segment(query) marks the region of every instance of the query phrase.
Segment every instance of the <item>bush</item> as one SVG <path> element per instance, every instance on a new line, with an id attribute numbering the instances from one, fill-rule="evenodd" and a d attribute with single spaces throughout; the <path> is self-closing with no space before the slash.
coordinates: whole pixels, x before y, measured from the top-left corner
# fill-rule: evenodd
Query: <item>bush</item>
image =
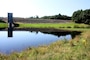
<path id="1" fill-rule="evenodd" d="M 75 25 L 74 28 L 81 28 L 77 25 Z"/>
<path id="2" fill-rule="evenodd" d="M 69 28 L 71 28 L 71 26 L 66 27 Z"/>
<path id="3" fill-rule="evenodd" d="M 0 20 L 0 23 L 5 23 L 5 21 Z"/>

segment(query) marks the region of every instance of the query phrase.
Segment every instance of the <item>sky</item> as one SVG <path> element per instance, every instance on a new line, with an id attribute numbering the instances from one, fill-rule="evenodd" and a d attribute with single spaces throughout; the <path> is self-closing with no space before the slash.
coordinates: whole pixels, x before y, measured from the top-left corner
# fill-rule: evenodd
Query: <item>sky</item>
<path id="1" fill-rule="evenodd" d="M 39 17 L 46 16 L 56 15 L 60 13 L 60 14 L 65 15 L 72 16 L 73 12 L 81 9 L 85 10 L 86 9 L 90 9 L 90 0 L 0 0 L 0 17 L 7 17 L 7 13 L 13 13 L 13 16 L 16 17 L 24 17 L 24 18 L 33 16 L 37 16 L 38 14 Z"/>

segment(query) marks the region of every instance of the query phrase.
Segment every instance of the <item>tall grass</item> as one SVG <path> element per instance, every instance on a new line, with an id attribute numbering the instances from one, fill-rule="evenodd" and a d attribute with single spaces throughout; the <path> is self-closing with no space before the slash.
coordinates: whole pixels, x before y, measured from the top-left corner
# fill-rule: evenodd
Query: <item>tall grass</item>
<path id="1" fill-rule="evenodd" d="M 9 60 L 90 60 L 90 31 L 86 32 L 85 32 L 75 38 L 75 39 L 67 41 L 63 40 L 58 41 L 53 43 L 48 46 L 42 46 L 35 48 L 33 47 L 32 49 L 31 47 L 19 53 L 15 52 L 14 52 L 11 54 L 10 55 L 0 54 L 0 59 L 2 60 L 6 60 L 4 59 Z M 84 42 L 82 41 L 85 40 Z"/>

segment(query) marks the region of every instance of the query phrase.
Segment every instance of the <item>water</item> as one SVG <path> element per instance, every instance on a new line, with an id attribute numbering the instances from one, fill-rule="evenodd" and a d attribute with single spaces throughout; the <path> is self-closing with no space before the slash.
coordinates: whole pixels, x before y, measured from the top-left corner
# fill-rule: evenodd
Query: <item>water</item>
<path id="1" fill-rule="evenodd" d="M 45 32 L 37 32 L 33 31 L 35 32 L 25 31 L 13 31 L 12 33 L 5 31 L 0 31 L 0 52 L 3 53 L 8 54 L 14 51 L 20 52 L 21 51 L 27 49 L 29 47 L 36 47 L 44 45 L 48 45 L 58 40 L 62 40 L 65 39 L 69 40 L 73 38 L 72 37 L 71 34 L 62 35 L 60 32 L 54 32 L 56 33 L 52 32 L 54 33 L 50 32 L 49 33 Z M 9 37 L 11 36 L 7 33 L 10 33 L 12 35 L 14 36 Z"/>

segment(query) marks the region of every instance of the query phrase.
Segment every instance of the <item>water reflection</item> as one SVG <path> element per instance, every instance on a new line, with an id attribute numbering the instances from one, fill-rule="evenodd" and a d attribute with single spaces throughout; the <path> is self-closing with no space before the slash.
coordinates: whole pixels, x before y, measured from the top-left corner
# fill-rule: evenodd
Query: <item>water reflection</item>
<path id="1" fill-rule="evenodd" d="M 12 38 L 8 38 L 7 35 L 7 31 L 0 31 L 0 52 L 3 53 L 8 54 L 14 51 L 18 51 L 19 52 L 29 47 L 36 47 L 44 45 L 48 45 L 58 40 L 62 40 L 65 39 L 70 40 L 71 39 L 71 35 L 67 35 L 58 37 L 57 35 L 44 33 L 40 32 L 36 32 L 32 31 L 34 32 L 26 31 L 13 31 L 13 37 Z M 60 34 L 58 31 L 57 34 Z"/>
<path id="2" fill-rule="evenodd" d="M 13 28 L 8 28 L 8 37 L 13 37 Z"/>
<path id="3" fill-rule="evenodd" d="M 58 40 L 62 40 L 67 39 L 65 40 L 70 40 L 76 36 L 77 35 L 81 33 L 82 32 L 73 31 L 69 32 L 65 31 L 57 31 L 59 32 L 55 31 L 57 32 L 53 31 L 51 30 L 53 29 L 49 30 L 49 32 L 46 30 L 47 31 L 43 30 L 37 30 L 35 29 L 34 31 L 30 29 L 23 30 L 25 29 L 19 30 L 18 28 L 18 31 L 13 28 L 15 27 L 12 27 L 12 24 L 9 24 L 8 33 L 7 35 L 7 30 L 3 31 L 1 29 L 0 34 L 0 52 L 3 53 L 8 54 L 14 51 L 20 52 L 21 51 L 29 47 L 36 47 L 44 45 L 48 45 Z M 8 38 L 10 37 L 11 37 L 13 38 Z M 8 34 L 8 37 L 7 36 Z"/>
<path id="4" fill-rule="evenodd" d="M 26 30 L 22 31 L 23 30 L 19 31 L 21 30 L 16 31 L 15 29 L 15 32 L 13 28 L 11 25 L 8 29 L 8 37 L 7 36 L 7 31 L 0 31 L 0 52 L 7 54 L 8 54 L 14 51 L 18 51 L 18 52 L 23 50 L 29 47 L 35 47 L 39 46 L 46 45 L 50 44 L 58 40 L 65 40 L 63 39 L 69 40 L 73 38 L 73 36 L 74 38 L 76 34 L 77 36 L 77 33 L 79 34 L 79 32 L 78 32 L 73 31 L 75 32 L 64 32 L 66 31 L 62 32 L 56 32 L 50 31 L 52 32 L 48 31 L 50 32 L 38 31 L 29 31 L 31 30 L 25 31 Z M 7 38 L 9 37 L 13 37 L 11 38 Z"/>
<path id="5" fill-rule="evenodd" d="M 36 31 L 38 30 L 35 31 L 27 30 L 31 32 L 36 32 L 38 35 L 38 32 L 41 32 L 45 34 L 50 34 L 54 35 L 58 37 L 67 35 L 71 35 L 72 36 L 72 40 L 76 35 L 78 35 L 82 32 L 76 31 L 71 31 L 69 32 L 65 31 L 61 32 L 63 31 L 57 32 L 58 31 L 55 32 L 51 31 L 47 32 L 46 30 L 46 32 L 42 31 Z M 8 29 L 8 37 L 13 37 L 13 30 L 17 31 L 21 31 L 19 30 L 16 30 L 12 28 L 14 27 L 10 26 Z M 20 30 L 22 31 L 27 31 L 25 30 Z"/>
<path id="6" fill-rule="evenodd" d="M 8 37 L 13 37 L 13 30 L 12 23 L 10 23 L 8 29 Z"/>
<path id="7" fill-rule="evenodd" d="M 76 31 L 67 32 L 63 31 L 65 32 L 41 32 L 45 34 L 50 34 L 60 37 L 60 36 L 71 35 L 72 36 L 72 40 L 76 35 L 78 35 L 82 32 Z"/>

